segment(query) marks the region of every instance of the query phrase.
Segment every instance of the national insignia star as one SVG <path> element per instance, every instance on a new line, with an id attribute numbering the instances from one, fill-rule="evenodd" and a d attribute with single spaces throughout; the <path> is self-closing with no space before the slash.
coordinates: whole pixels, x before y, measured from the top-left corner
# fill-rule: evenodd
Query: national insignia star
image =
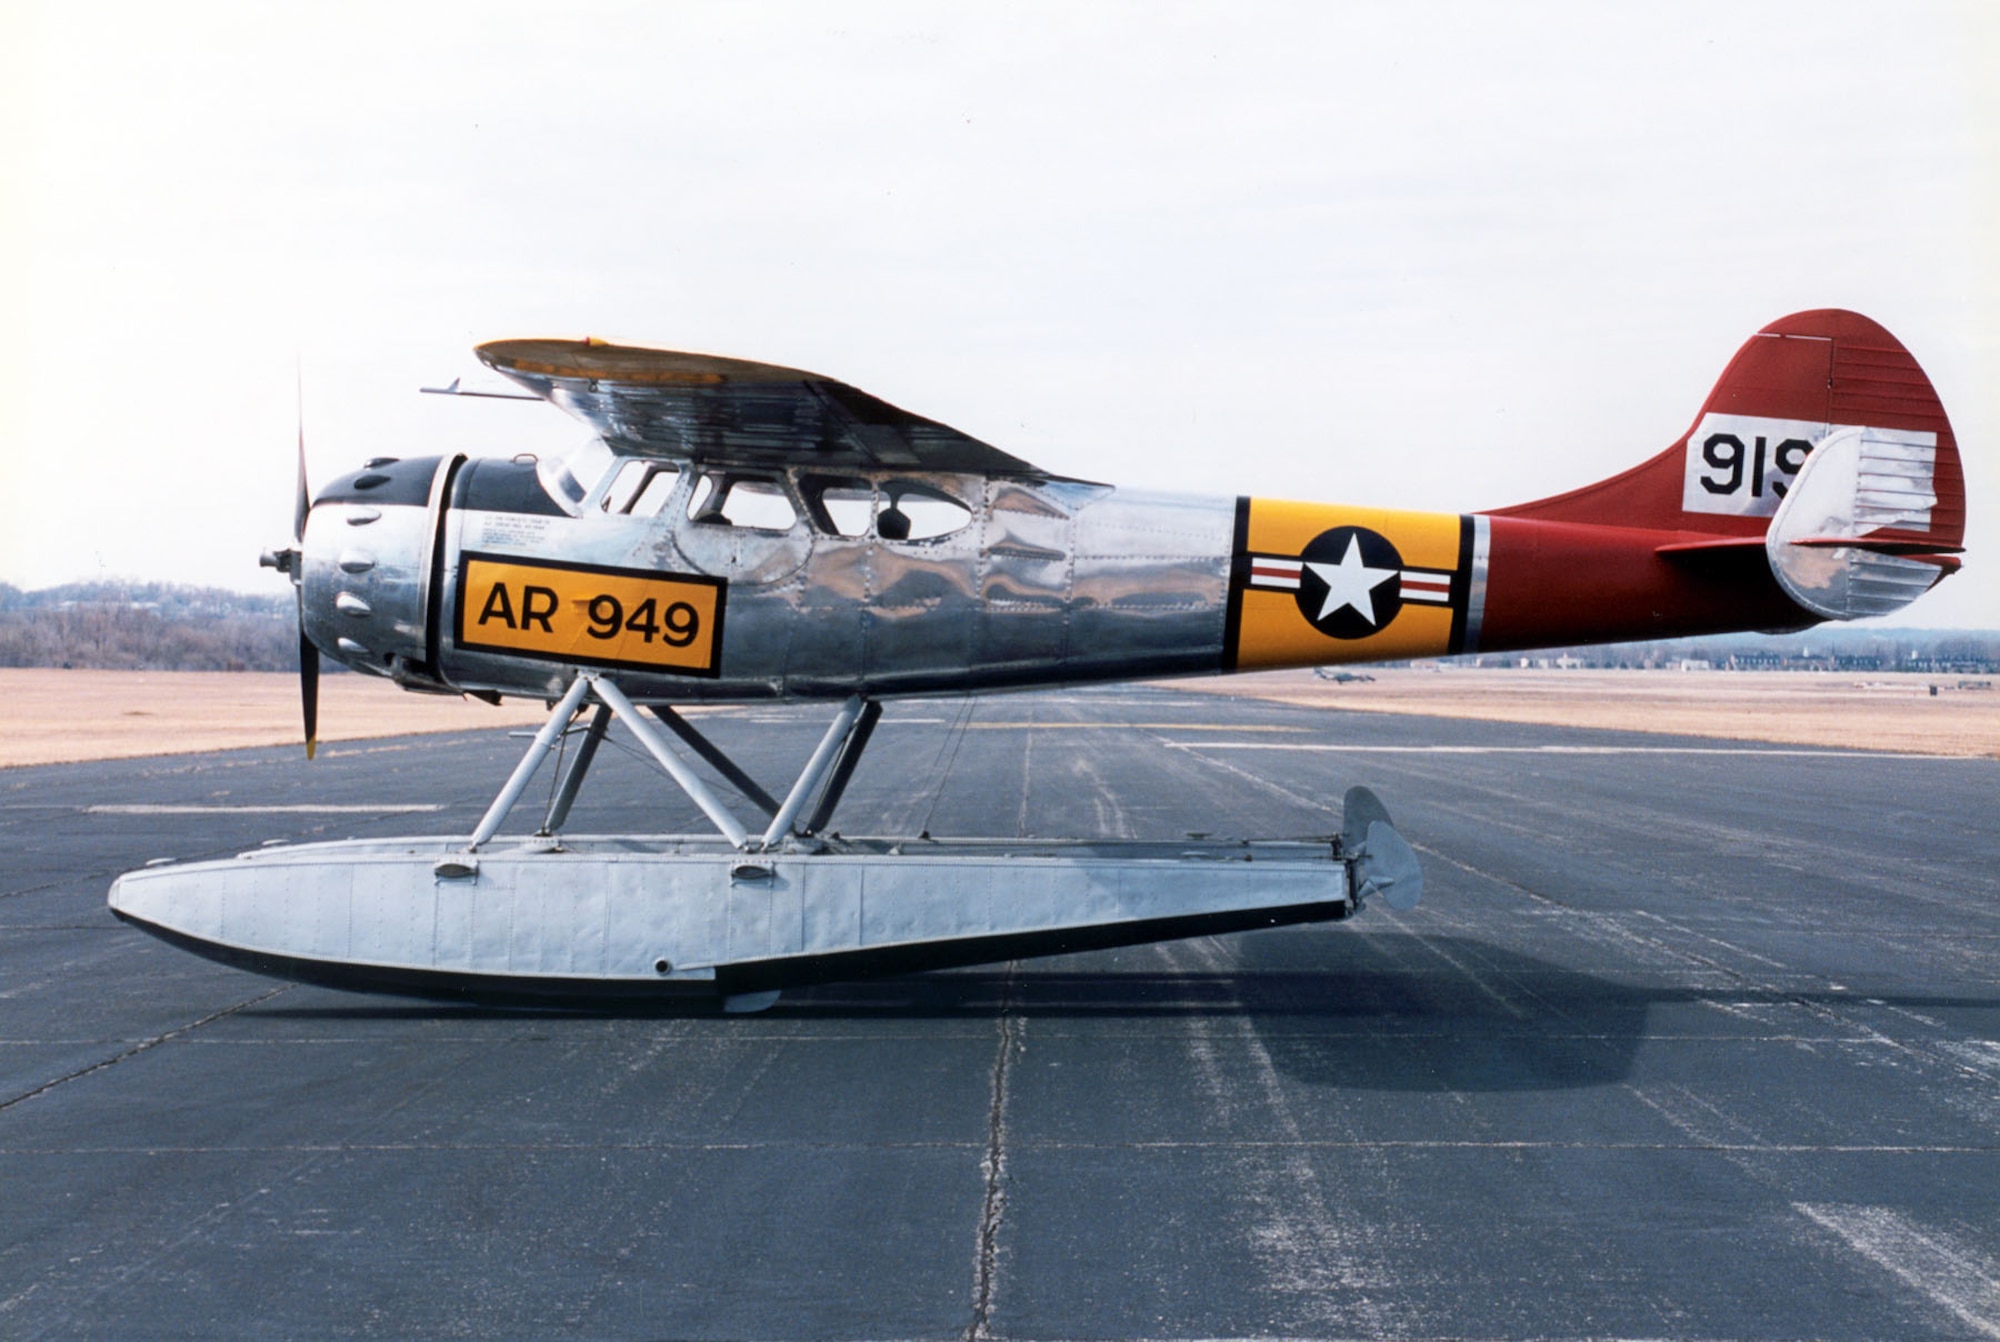
<path id="1" fill-rule="evenodd" d="M 1360 553 L 1358 536 L 1350 535 L 1347 549 L 1338 564 L 1308 562 L 1303 566 L 1327 584 L 1327 594 L 1316 620 L 1323 621 L 1343 607 L 1353 608 L 1370 625 L 1377 624 L 1372 596 L 1375 589 L 1398 574 L 1398 570 L 1370 568 Z"/>

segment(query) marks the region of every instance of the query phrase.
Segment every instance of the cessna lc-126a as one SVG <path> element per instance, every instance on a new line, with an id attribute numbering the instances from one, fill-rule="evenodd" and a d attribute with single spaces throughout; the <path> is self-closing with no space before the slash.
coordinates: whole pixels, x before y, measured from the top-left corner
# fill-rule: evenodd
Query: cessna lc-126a
<path id="1" fill-rule="evenodd" d="M 1330 840 L 1165 842 L 842 837 L 829 823 L 888 699 L 1778 628 L 1893 612 L 1958 568 L 1964 524 L 1962 469 L 1950 426 L 1926 375 L 1894 337 L 1864 316 L 1826 309 L 1775 321 L 1744 344 L 1686 431 L 1659 454 L 1612 478 L 1550 499 L 1461 516 L 1254 498 L 1191 498 L 1061 477 L 826 377 L 752 362 L 589 341 L 511 340 L 478 347 L 484 364 L 589 425 L 595 436 L 562 459 L 379 458 L 307 500 L 302 457 L 295 547 L 265 557 L 298 585 L 307 752 L 312 751 L 319 653 L 418 691 L 547 700 L 551 714 L 471 835 L 265 847 L 232 861 L 158 865 L 119 877 L 109 897 L 116 915 L 185 949 L 274 976 L 401 993 L 572 998 L 715 994 L 737 1010 L 766 1004 L 786 985 L 1346 917 L 1372 898 L 1407 909 L 1421 892 L 1416 858 L 1372 793 L 1354 787 Z M 714 835 L 592 836 L 564 832 L 572 805 L 614 716 L 707 817 Z M 763 789 L 673 706 L 805 699 L 836 706 L 827 732 L 783 796 Z M 533 773 L 553 756 L 561 764 L 533 835 L 499 835 Z"/>

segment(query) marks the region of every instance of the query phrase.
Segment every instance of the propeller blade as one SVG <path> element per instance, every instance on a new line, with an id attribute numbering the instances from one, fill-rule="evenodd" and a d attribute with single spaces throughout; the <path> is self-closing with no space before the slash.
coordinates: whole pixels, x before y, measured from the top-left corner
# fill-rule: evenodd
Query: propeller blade
<path id="1" fill-rule="evenodd" d="M 315 756 L 317 741 L 317 721 L 320 656 L 318 648 L 301 629 L 299 643 L 300 681 L 306 754 L 309 761 Z"/>
<path id="2" fill-rule="evenodd" d="M 298 434 L 294 537 L 296 541 L 302 541 L 311 502 L 307 474 L 303 422 L 302 371 L 298 379 Z"/>

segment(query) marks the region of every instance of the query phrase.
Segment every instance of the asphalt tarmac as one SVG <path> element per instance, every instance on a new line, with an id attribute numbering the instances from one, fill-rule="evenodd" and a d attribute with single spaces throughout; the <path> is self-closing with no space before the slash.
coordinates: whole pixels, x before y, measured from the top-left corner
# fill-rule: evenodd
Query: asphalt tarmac
<path id="1" fill-rule="evenodd" d="M 2000 1338 L 2000 761 L 1903 757 L 1303 709 L 1148 689 L 892 705 L 835 824 L 850 833 L 1288 836 L 1332 831 L 1348 784 L 1375 785 L 1427 864 L 1423 906 L 1323 925 L 791 992 L 761 1016 L 486 1009 L 284 985 L 194 959 L 115 922 L 103 907 L 110 878 L 149 859 L 223 856 L 266 841 L 468 831 L 522 747 L 499 732 L 339 745 L 308 766 L 294 750 L 266 750 L 0 771 L 0 1336 L 40 1337 L 927 1338 L 985 1337 Z M 570 823 L 575 830 L 691 831 L 700 817 L 632 754 L 607 747 Z M 806 757 L 825 715 L 758 709 L 701 721 L 770 787 Z"/>

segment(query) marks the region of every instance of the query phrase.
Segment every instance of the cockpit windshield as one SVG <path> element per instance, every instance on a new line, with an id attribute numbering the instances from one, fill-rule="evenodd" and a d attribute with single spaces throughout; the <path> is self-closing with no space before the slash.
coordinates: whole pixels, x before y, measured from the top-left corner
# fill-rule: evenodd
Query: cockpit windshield
<path id="1" fill-rule="evenodd" d="M 581 512 L 581 506 L 616 461 L 616 456 L 602 440 L 591 437 L 563 455 L 542 459 L 538 464 L 538 474 L 543 487 L 556 502 L 573 516 Z"/>

